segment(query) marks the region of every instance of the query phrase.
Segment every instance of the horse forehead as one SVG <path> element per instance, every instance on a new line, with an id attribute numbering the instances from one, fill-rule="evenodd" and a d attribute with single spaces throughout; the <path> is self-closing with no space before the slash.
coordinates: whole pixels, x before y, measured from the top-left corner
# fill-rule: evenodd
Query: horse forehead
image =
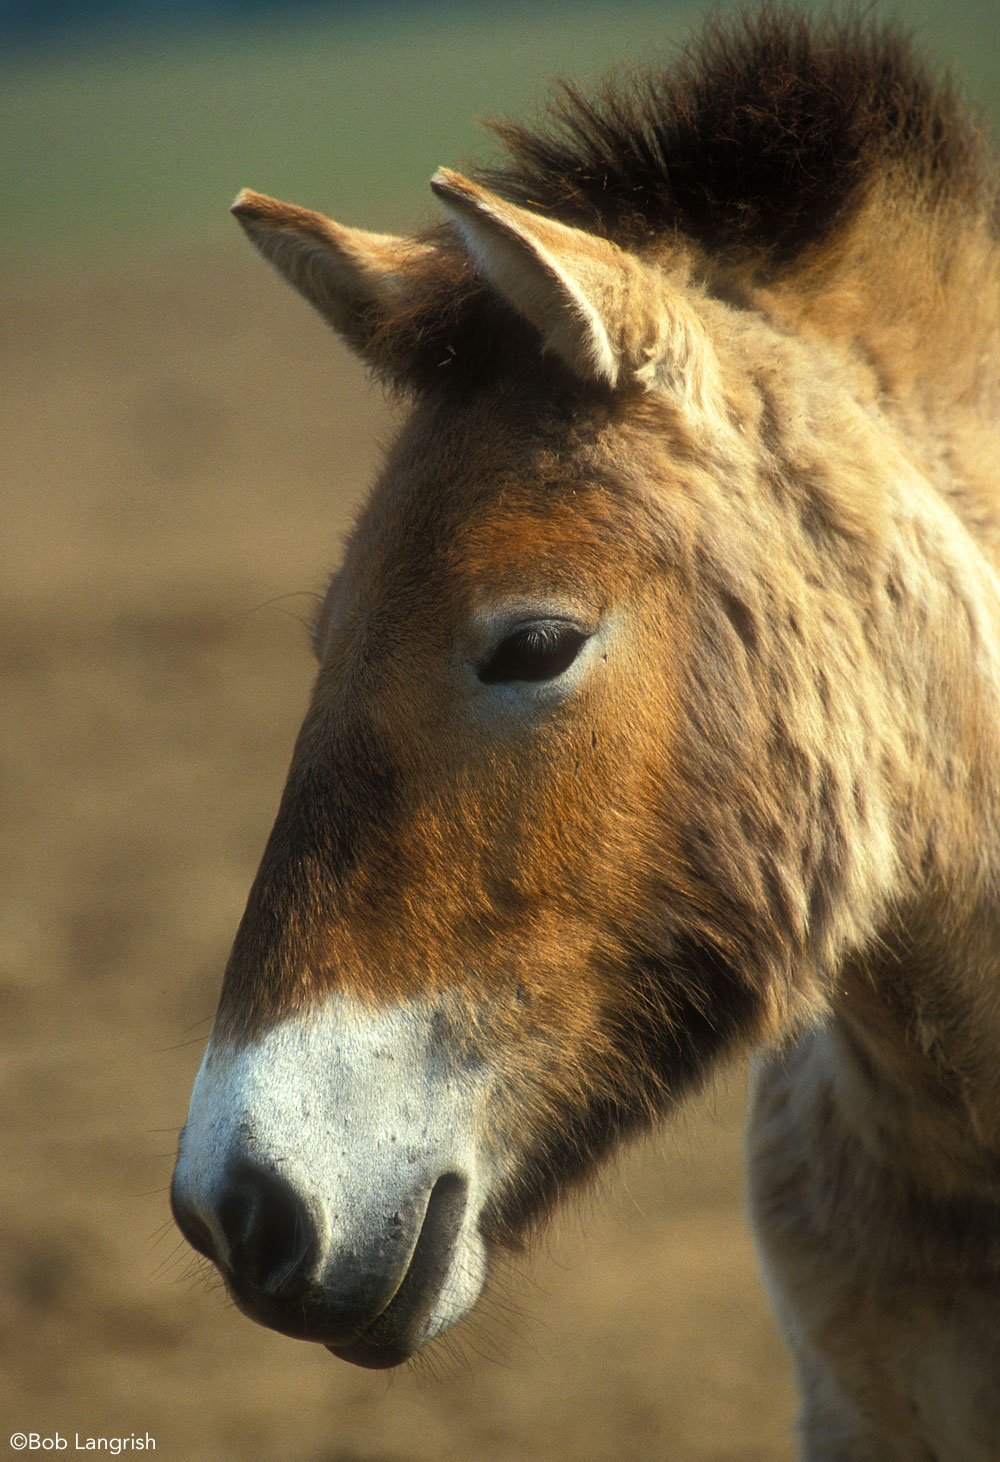
<path id="1" fill-rule="evenodd" d="M 389 453 L 380 489 L 387 497 L 404 499 L 410 493 L 444 506 L 467 510 L 482 502 L 529 502 L 601 469 L 601 465 L 614 456 L 617 443 L 616 416 L 625 417 L 620 408 L 615 413 L 606 402 L 578 399 L 534 382 L 532 371 L 526 369 L 524 381 L 498 380 L 495 390 L 484 390 L 470 396 L 446 391 L 418 399 Z"/>
<path id="2" fill-rule="evenodd" d="M 633 489 L 641 473 L 629 421 L 615 422 L 605 410 L 575 413 L 560 407 L 541 407 L 515 392 L 502 402 L 432 403 L 416 409 L 394 445 L 359 523 L 352 546 L 356 557 L 356 587 L 364 593 L 382 584 L 388 592 L 416 569 L 421 590 L 475 591 L 484 583 L 491 589 L 515 588 L 519 579 L 573 577 L 586 567 L 607 572 L 626 561 L 638 536 L 632 531 L 642 513 L 642 493 Z M 605 562 L 602 551 L 613 545 L 616 554 Z"/>

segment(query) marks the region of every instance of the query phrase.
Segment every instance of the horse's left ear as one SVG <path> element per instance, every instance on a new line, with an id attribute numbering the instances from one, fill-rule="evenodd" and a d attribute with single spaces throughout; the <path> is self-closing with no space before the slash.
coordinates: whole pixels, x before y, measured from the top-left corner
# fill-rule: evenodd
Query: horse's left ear
<path id="1" fill-rule="evenodd" d="M 442 168 L 433 176 L 431 187 L 447 208 L 462 239 L 486 280 L 540 331 L 545 347 L 553 351 L 579 376 L 618 388 L 634 381 L 667 390 L 702 408 L 713 390 L 718 368 L 714 351 L 699 318 L 662 274 L 610 241 L 511 204 L 459 174 Z"/>

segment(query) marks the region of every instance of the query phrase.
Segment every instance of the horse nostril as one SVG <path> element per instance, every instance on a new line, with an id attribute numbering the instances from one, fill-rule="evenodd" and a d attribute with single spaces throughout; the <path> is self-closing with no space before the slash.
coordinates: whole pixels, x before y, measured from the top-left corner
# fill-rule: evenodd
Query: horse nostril
<path id="1" fill-rule="evenodd" d="M 209 1228 L 182 1194 L 175 1175 L 170 1194 L 170 1203 L 175 1222 L 189 1244 L 200 1254 L 217 1263 L 216 1247 Z"/>
<path id="2" fill-rule="evenodd" d="M 261 1292 L 274 1292 L 297 1277 L 301 1278 L 311 1265 L 318 1247 L 316 1228 L 302 1202 L 288 1183 L 275 1174 L 247 1163 L 239 1165 L 230 1175 L 226 1190 L 218 1203 L 216 1217 L 228 1247 L 228 1262 L 224 1266 L 235 1282 Z"/>

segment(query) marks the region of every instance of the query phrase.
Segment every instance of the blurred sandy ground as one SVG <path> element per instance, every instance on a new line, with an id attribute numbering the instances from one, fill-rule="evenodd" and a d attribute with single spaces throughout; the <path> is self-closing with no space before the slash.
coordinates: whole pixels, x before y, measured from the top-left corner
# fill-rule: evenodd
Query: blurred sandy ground
<path id="1" fill-rule="evenodd" d="M 569 1209 L 529 1259 L 510 1266 L 474 1319 L 401 1374 L 376 1377 L 249 1324 L 172 1230 L 166 1198 L 173 1153 L 216 999 L 221 970 L 276 804 L 312 674 L 305 624 L 393 418 L 380 395 L 301 304 L 254 260 L 233 226 L 230 244 L 155 263 L 137 248 L 56 269 L 40 261 L 0 283 L 0 402 L 3 470 L 0 545 L 0 1111 L 0 1458 L 14 1430 L 67 1437 L 153 1435 L 157 1458 L 309 1462 L 631 1458 L 778 1462 L 790 1458 L 793 1405 L 787 1362 L 768 1315 L 741 1215 L 741 1076 L 738 1072 Z"/>

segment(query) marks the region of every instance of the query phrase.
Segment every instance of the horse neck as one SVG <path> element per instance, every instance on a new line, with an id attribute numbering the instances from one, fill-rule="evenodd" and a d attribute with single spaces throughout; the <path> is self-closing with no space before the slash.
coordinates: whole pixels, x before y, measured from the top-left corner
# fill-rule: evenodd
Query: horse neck
<path id="1" fill-rule="evenodd" d="M 947 1193 L 988 1190 L 1000 1202 L 1000 720 L 1000 592 L 995 533 L 962 486 L 967 460 L 956 454 L 935 477 L 922 468 L 920 443 L 901 430 L 902 414 L 889 406 L 886 417 L 915 471 L 890 491 L 888 560 L 895 580 L 893 615 L 880 629 L 880 695 L 889 729 L 882 746 L 899 866 L 881 916 L 865 941 L 834 970 L 828 986 L 830 1021 L 815 1039 L 814 1059 L 826 1073 L 837 1103 L 864 1145 L 882 1162 Z M 995 425 L 973 415 L 967 461 L 978 461 Z M 994 512 L 1000 508 L 1000 494 L 992 487 Z"/>
<path id="2" fill-rule="evenodd" d="M 850 960 L 840 973 L 829 1020 L 817 1036 L 814 1055 L 845 1124 L 881 1167 L 897 1171 L 901 1180 L 942 1196 L 988 1191 L 1000 1202 L 1000 969 L 1000 925 L 995 904 L 979 903 L 965 910 L 965 928 L 957 928 L 945 894 L 936 913 L 942 924 L 934 929 L 931 909 L 876 952 Z"/>
<path id="3" fill-rule="evenodd" d="M 904 712 L 899 726 L 896 813 L 900 878 L 874 938 L 844 962 L 831 987 L 832 1022 L 820 1041 L 841 1104 L 867 1147 L 929 1188 L 960 1192 L 989 1190 L 1000 1202 L 1000 778 L 996 773 L 1000 738 L 1000 595 L 990 553 L 981 550 L 945 494 L 942 512 L 918 504 L 917 516 L 897 530 L 915 548 L 934 549 L 930 563 L 911 552 L 909 594 L 904 591 L 895 627 L 895 690 Z"/>

